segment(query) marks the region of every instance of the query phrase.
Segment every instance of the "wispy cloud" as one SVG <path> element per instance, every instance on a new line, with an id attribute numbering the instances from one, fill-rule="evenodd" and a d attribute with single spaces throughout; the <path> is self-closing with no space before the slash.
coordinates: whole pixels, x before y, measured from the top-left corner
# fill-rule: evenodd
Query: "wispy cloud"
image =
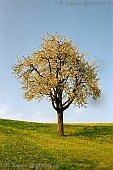
<path id="1" fill-rule="evenodd" d="M 48 114 L 43 113 L 41 112 L 37 112 L 31 115 L 26 114 L 22 112 L 15 112 L 12 105 L 11 101 L 7 100 L 5 103 L 1 103 L 0 106 L 0 118 L 6 119 L 17 120 L 25 121 L 34 122 L 39 122 L 43 123 L 50 122 L 56 122 L 56 121 L 55 117 L 48 117 Z"/>
<path id="2" fill-rule="evenodd" d="M 11 105 L 11 101 L 9 100 L 8 99 L 5 103 L 1 103 L 0 106 L 0 118 L 6 119 L 19 120 L 25 120 L 25 115 L 22 113 L 13 113 L 13 109 Z"/>
<path id="3" fill-rule="evenodd" d="M 43 123 L 52 122 L 56 122 L 56 119 L 53 117 L 48 117 L 44 114 L 42 112 L 39 112 L 35 113 L 31 116 L 31 120 L 34 122 L 39 122 Z"/>
<path id="4" fill-rule="evenodd" d="M 83 108 L 79 108 L 75 110 L 74 114 L 79 116 L 79 115 L 83 113 L 84 109 Z"/>
<path id="5" fill-rule="evenodd" d="M 66 115 L 65 113 L 64 116 L 64 122 L 68 123 L 71 122 L 76 122 L 82 117 L 84 112 L 84 108 L 77 108 L 73 109 L 71 111 L 67 111 Z"/>
<path id="6" fill-rule="evenodd" d="M 10 108 L 11 107 L 7 104 L 0 104 L 0 117 L 3 116 L 5 116 L 8 112 Z"/>

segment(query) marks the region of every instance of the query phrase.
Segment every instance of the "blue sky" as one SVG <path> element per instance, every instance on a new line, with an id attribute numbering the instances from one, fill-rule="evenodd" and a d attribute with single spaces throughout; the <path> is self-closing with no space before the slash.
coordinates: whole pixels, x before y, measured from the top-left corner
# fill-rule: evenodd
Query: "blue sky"
<path id="1" fill-rule="evenodd" d="M 113 92 L 112 88 L 113 84 L 113 19 L 113 3 L 110 1 L 87 1 L 79 0 L 71 1 L 61 0 L 63 1 L 55 0 L 0 0 L 0 118 L 15 119 L 20 120 L 42 122 L 57 122 L 57 116 L 55 111 L 52 107 L 51 103 L 43 99 L 39 104 L 35 99 L 29 102 L 23 99 L 22 95 L 21 84 L 16 80 L 12 74 L 11 66 L 16 63 L 16 54 L 19 58 L 23 55 L 31 54 L 34 48 L 40 49 L 39 48 L 41 41 L 38 37 L 44 35 L 46 31 L 50 32 L 52 36 L 55 32 L 59 32 L 62 36 L 62 34 L 66 33 L 66 37 L 71 39 L 74 45 L 78 42 L 79 51 L 83 52 L 84 50 L 89 51 L 88 57 L 90 62 L 94 55 L 98 65 L 101 60 L 102 62 L 100 67 L 98 76 L 101 77 L 100 83 L 100 87 L 102 91 L 101 97 L 96 101 L 93 101 L 93 99 L 89 98 L 87 108 L 80 108 L 72 106 L 64 112 L 64 122 L 113 122 Z"/>

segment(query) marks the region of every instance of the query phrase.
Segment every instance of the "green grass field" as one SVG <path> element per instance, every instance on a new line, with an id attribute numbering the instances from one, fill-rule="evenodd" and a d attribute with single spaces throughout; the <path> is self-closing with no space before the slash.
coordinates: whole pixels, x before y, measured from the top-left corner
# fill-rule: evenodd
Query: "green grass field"
<path id="1" fill-rule="evenodd" d="M 45 169 L 58 170 L 56 169 L 63 170 L 113 170 L 113 123 L 99 124 L 64 124 L 65 136 L 61 137 L 57 135 L 57 124 L 43 123 L 36 123 L 17 121 L 8 120 L 0 119 L 0 145 L 1 149 L 0 156 L 0 169 L 8 169 L 6 170 L 14 169 L 18 170 L 37 169 L 41 170 Z"/>

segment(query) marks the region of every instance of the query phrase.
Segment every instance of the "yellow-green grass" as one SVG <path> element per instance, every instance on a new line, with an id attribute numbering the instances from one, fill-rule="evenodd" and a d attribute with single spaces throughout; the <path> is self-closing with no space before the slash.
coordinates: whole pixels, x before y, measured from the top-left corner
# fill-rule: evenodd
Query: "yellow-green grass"
<path id="1" fill-rule="evenodd" d="M 0 156 L 0 168 L 6 170 L 15 169 L 20 170 L 35 169 L 44 170 L 42 169 L 76 170 L 113 170 L 113 123 L 95 123 L 84 124 L 80 123 L 70 124 L 64 124 L 65 136 L 61 137 L 57 135 L 57 124 L 47 123 L 38 123 L 18 121 L 10 120 L 0 119 L 0 151 L 1 149 Z"/>

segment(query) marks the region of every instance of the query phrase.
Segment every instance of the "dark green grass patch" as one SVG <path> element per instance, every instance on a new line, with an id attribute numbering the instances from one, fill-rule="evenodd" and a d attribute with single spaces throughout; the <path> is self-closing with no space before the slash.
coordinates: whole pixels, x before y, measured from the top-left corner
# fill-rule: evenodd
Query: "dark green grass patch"
<path id="1" fill-rule="evenodd" d="M 57 135 L 57 124 L 39 123 L 16 121 L 0 119 L 0 145 L 1 149 L 0 156 L 0 168 L 9 170 L 12 169 L 22 170 L 33 169 L 55 169 L 64 170 L 62 169 L 71 170 L 113 170 L 113 123 L 99 124 L 64 124 L 65 136 L 61 137 Z"/>

